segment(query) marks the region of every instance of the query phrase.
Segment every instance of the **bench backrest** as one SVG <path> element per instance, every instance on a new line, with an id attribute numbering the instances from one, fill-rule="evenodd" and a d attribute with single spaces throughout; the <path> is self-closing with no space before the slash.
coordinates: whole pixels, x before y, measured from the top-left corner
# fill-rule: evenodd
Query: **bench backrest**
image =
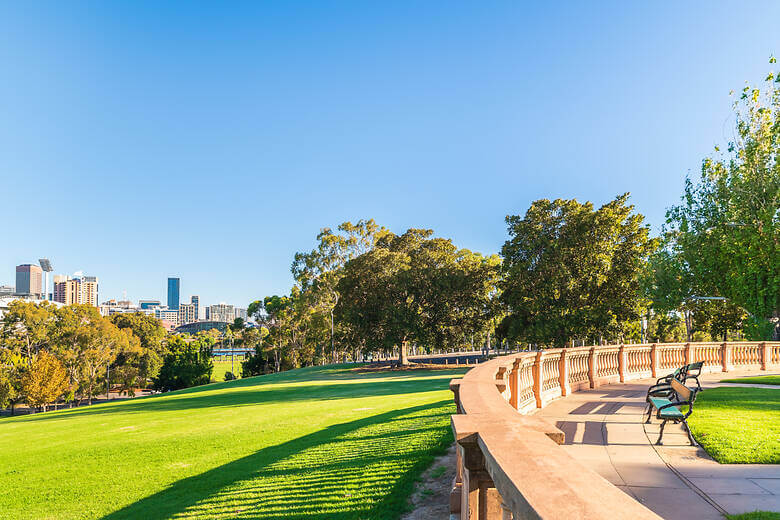
<path id="1" fill-rule="evenodd" d="M 682 401 L 690 401 L 693 394 L 693 391 L 683 384 L 676 379 L 671 379 L 671 387 Z"/>
<path id="2" fill-rule="evenodd" d="M 687 372 L 698 370 L 700 371 L 703 367 L 703 363 L 704 362 L 701 361 L 687 365 Z"/>

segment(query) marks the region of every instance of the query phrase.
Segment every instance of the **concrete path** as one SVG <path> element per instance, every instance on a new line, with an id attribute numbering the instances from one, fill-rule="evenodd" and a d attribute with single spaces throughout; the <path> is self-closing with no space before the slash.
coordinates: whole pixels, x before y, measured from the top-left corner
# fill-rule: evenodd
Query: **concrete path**
<path id="1" fill-rule="evenodd" d="M 651 425 L 644 425 L 645 396 L 647 388 L 655 380 L 642 380 L 630 383 L 609 385 L 593 390 L 581 391 L 551 403 L 536 414 L 556 424 L 566 435 L 565 449 L 573 456 L 596 471 L 609 481 L 663 517 L 669 519 L 723 520 L 725 514 L 735 514 L 757 510 L 780 511 L 780 465 L 739 465 L 719 464 L 710 458 L 702 448 L 691 447 L 681 426 L 667 424 L 664 436 L 664 446 L 654 446 L 661 425 L 656 418 Z M 718 386 L 719 379 L 757 374 L 745 372 L 706 374 L 700 378 L 704 388 Z"/>

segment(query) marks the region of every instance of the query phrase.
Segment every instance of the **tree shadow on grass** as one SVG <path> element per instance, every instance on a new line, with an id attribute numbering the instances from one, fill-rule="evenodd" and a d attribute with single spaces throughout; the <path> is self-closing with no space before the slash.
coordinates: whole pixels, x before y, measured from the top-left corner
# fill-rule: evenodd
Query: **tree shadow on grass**
<path id="1" fill-rule="evenodd" d="M 165 489 L 105 516 L 102 520 L 182 518 L 235 518 L 245 520 L 294 518 L 323 519 L 395 519 L 405 510 L 416 478 L 452 441 L 448 418 L 453 411 L 451 400 L 444 401 L 402 409 L 332 426 L 319 431 L 275 446 L 269 446 L 247 456 L 198 475 L 177 481 Z"/>
<path id="2" fill-rule="evenodd" d="M 377 381 L 373 374 L 364 374 L 360 377 L 342 377 L 346 372 L 333 370 L 326 378 L 316 371 L 308 371 L 301 375 L 296 375 L 297 381 L 311 380 L 313 376 L 317 376 L 315 380 L 353 380 L 346 383 L 314 383 L 305 385 L 287 384 L 287 380 L 263 376 L 204 386 L 153 396 L 39 414 L 20 416 L 16 421 L 38 421 L 120 413 L 124 414 L 191 409 L 204 409 L 218 407 L 235 407 L 310 400 L 327 400 L 396 395 L 448 389 L 449 379 L 445 377 L 433 379 L 420 378 L 416 379 L 404 374 L 385 376 L 386 381 Z M 444 377 L 450 372 L 441 372 Z"/>

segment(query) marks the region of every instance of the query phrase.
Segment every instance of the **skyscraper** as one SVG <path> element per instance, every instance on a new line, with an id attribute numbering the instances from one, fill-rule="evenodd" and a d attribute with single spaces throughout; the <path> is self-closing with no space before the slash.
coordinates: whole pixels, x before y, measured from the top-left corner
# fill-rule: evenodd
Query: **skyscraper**
<path id="1" fill-rule="evenodd" d="M 24 264 L 16 267 L 16 293 L 22 295 L 30 295 L 39 298 L 42 296 L 42 270 L 40 266 L 32 264 Z"/>
<path id="2" fill-rule="evenodd" d="M 199 311 L 200 313 L 199 304 L 199 296 L 195 295 L 191 297 L 191 303 L 194 308 L 194 312 L 195 320 L 196 322 L 199 318 Z"/>
<path id="3" fill-rule="evenodd" d="M 180 301 L 180 279 L 178 278 L 168 277 L 168 308 L 171 310 L 178 310 Z"/>

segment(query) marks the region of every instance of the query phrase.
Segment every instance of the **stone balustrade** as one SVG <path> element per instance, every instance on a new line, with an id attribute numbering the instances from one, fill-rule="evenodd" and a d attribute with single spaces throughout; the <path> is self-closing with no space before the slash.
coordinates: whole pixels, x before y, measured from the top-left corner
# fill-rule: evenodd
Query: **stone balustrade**
<path id="1" fill-rule="evenodd" d="M 663 343 L 582 347 L 518 353 L 499 357 L 474 367 L 461 379 L 452 380 L 450 387 L 455 395 L 458 413 L 452 417 L 452 426 L 457 443 L 457 472 L 451 496 L 451 510 L 463 520 L 510 520 L 548 518 L 631 520 L 659 519 L 657 515 L 574 459 L 557 445 L 564 443 L 564 434 L 549 422 L 528 413 L 572 392 L 611 383 L 665 375 L 683 364 L 703 361 L 703 372 L 729 371 L 735 368 L 762 370 L 780 369 L 780 342 L 727 342 L 723 343 Z"/>

